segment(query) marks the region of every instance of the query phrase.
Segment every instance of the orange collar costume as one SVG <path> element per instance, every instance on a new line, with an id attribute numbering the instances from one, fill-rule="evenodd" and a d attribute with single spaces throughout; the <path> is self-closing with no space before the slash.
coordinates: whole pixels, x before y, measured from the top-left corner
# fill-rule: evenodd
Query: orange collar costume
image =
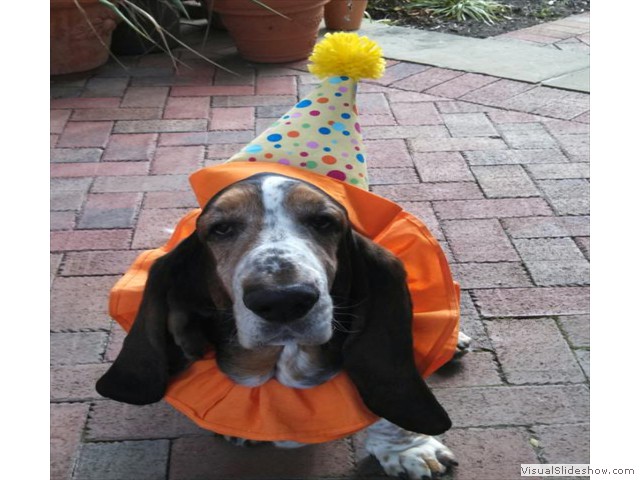
<path id="1" fill-rule="evenodd" d="M 364 48 L 365 58 L 376 45 L 354 34 L 336 34 L 316 46 L 312 60 L 330 50 L 329 56 L 342 55 L 355 43 L 359 50 L 350 56 L 339 59 L 338 75 L 334 66 L 327 72 L 320 57 L 312 71 L 329 78 L 278 122 L 225 164 L 201 169 L 189 178 L 201 208 L 217 193 L 229 185 L 259 173 L 270 172 L 300 179 L 318 187 L 346 208 L 354 229 L 395 254 L 404 264 L 413 305 L 413 327 L 414 357 L 419 371 L 425 378 L 452 358 L 457 342 L 459 315 L 459 290 L 450 273 L 447 261 L 438 243 L 425 226 L 395 203 L 368 192 L 359 125 L 355 121 L 355 82 L 360 78 L 373 75 L 353 71 L 352 65 L 373 65 L 380 71 L 380 51 L 369 61 L 357 57 Z M 222 434 L 257 440 L 286 440 L 308 443 L 327 442 L 356 432 L 375 422 L 378 418 L 366 408 L 347 374 L 343 372 L 321 385 L 307 389 L 289 389 L 273 379 L 258 387 L 246 387 L 234 383 L 219 370 L 213 354 L 196 362 L 172 380 L 164 399 L 203 428 Z M 171 238 L 165 246 L 142 253 L 111 291 L 110 314 L 127 332 L 131 328 L 141 301 L 150 266 L 159 257 L 170 251 L 193 232 L 200 209 L 195 209 L 179 221 Z M 303 137 L 305 130 L 318 132 L 326 143 Z M 327 121 L 321 107 L 334 119 Z M 347 163 L 339 164 L 340 157 L 345 157 Z"/>

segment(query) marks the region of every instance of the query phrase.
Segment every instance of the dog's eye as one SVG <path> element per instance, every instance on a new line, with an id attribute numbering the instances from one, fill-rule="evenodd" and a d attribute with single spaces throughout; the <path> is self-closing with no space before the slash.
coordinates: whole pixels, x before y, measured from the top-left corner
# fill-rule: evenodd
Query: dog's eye
<path id="1" fill-rule="evenodd" d="M 311 227 L 320 232 L 332 232 L 338 228 L 338 224 L 335 218 L 329 215 L 323 214 L 319 214 L 309 217 L 307 220 L 307 222 Z"/>
<path id="2" fill-rule="evenodd" d="M 231 237 L 235 235 L 239 229 L 239 224 L 232 222 L 220 222 L 212 225 L 209 230 L 209 236 L 216 238 L 227 238 Z"/>

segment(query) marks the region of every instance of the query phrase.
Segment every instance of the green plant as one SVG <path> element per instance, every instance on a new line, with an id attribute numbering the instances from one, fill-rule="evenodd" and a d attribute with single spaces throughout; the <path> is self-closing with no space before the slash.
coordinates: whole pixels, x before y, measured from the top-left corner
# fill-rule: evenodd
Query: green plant
<path id="1" fill-rule="evenodd" d="M 172 40 L 181 46 L 186 48 L 197 56 L 218 67 L 225 69 L 202 55 L 191 47 L 183 42 L 161 26 L 151 14 L 136 4 L 135 0 L 97 0 L 102 4 L 114 11 L 119 17 L 124 22 L 135 32 L 140 36 L 170 56 L 173 63 L 174 69 L 180 63 L 186 66 L 186 64 L 173 55 L 169 46 L 168 38 Z M 183 15 L 188 18 L 188 14 L 184 6 L 180 0 L 157 0 L 174 9 Z M 157 34 L 158 41 L 149 29 L 149 25 Z"/>
<path id="2" fill-rule="evenodd" d="M 492 24 L 504 17 L 509 10 L 508 6 L 489 0 L 416 0 L 409 5 L 409 8 L 425 8 L 431 11 L 434 16 L 440 16 L 453 19 L 460 21 L 464 21 L 468 19 L 472 19 L 483 22 L 488 24 Z"/>

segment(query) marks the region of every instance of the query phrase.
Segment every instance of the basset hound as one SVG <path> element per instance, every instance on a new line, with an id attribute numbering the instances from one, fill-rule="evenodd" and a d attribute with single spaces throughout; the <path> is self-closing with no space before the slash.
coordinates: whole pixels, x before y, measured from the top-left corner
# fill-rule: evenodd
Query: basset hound
<path id="1" fill-rule="evenodd" d="M 170 378 L 214 347 L 219 368 L 232 380 L 244 386 L 258 386 L 273 378 L 291 388 L 306 388 L 322 384 L 343 368 L 353 381 L 366 406 L 382 419 L 369 427 L 366 446 L 390 476 L 407 475 L 413 480 L 443 472 L 456 462 L 451 451 L 432 436 L 449 430 L 451 421 L 418 372 L 413 359 L 411 326 L 412 308 L 403 265 L 395 256 L 351 228 L 345 208 L 319 189 L 303 181 L 276 174 L 259 174 L 226 187 L 209 201 L 198 218 L 195 232 L 169 253 L 158 259 L 151 269 L 138 315 L 117 359 L 95 386 L 101 395 L 130 404 L 148 404 L 162 400 Z M 461 333 L 459 347 L 465 350 L 469 339 Z"/>

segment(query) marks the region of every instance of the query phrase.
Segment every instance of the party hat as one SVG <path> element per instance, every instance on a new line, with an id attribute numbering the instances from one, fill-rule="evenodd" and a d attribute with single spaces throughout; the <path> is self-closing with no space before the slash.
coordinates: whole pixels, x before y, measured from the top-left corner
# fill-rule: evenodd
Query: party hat
<path id="1" fill-rule="evenodd" d="M 316 45 L 310 59 L 309 70 L 321 80 L 320 84 L 269 128 L 228 161 L 273 162 L 300 168 L 363 188 L 368 190 L 368 180 L 363 142 L 356 103 L 357 82 L 364 78 L 380 78 L 384 72 L 385 64 L 380 46 L 366 37 L 353 33 L 338 32 L 326 34 L 324 39 Z"/>

